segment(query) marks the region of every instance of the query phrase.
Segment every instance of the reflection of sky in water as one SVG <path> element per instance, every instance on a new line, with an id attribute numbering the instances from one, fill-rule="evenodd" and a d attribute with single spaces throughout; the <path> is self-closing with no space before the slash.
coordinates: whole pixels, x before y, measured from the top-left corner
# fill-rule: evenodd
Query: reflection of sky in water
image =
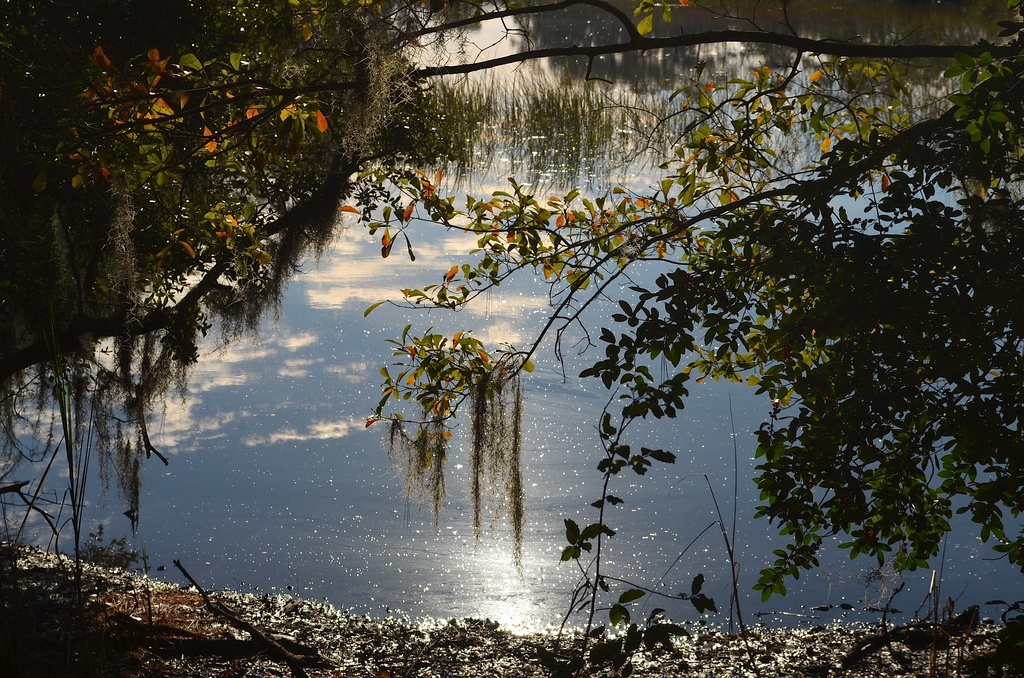
<path id="1" fill-rule="evenodd" d="M 455 315 L 382 306 L 365 319 L 363 309 L 419 276 L 428 282 L 458 260 L 452 244 L 417 244 L 417 262 L 396 255 L 381 261 L 378 240 L 353 230 L 312 270 L 292 283 L 279 320 L 268 323 L 255 343 L 243 338 L 204 359 L 194 372 L 188 398 L 170 402 L 162 419 L 151 427 L 155 443 L 172 458 L 170 468 L 152 462 L 146 469 L 138 545 L 145 544 L 151 565 L 167 565 L 177 557 L 204 583 L 268 592 L 291 592 L 371 614 L 407 614 L 413 617 L 485 616 L 523 629 L 559 623 L 578 575 L 573 565 L 559 562 L 566 516 L 584 525 L 597 518 L 590 504 L 599 494 L 597 417 L 608 396 L 596 383 L 563 382 L 549 349 L 539 356 L 537 371 L 526 379 L 526 447 L 524 455 L 528 523 L 522 572 L 514 567 L 504 525 L 494 525 L 479 543 L 473 538 L 464 466 L 465 440 L 456 435 L 447 481 L 449 497 L 436 533 L 429 511 L 402 501 L 400 479 L 389 469 L 379 427 L 364 428 L 379 394 L 379 367 L 391 360 L 384 339 L 398 335 L 405 323 L 447 331 L 469 327 L 490 342 L 523 340 L 538 329 L 544 297 L 523 296 L 524 289 L 496 292 L 469 311 Z M 803 615 L 808 606 L 848 601 L 857 604 L 866 589 L 857 581 L 872 565 L 864 560 L 850 563 L 832 542 L 823 551 L 823 568 L 792 583 L 789 598 L 762 604 L 750 590 L 778 542 L 770 525 L 750 520 L 757 501 L 751 482 L 754 433 L 768 407 L 749 389 L 708 384 L 694 387 L 687 410 L 673 422 L 637 422 L 627 439 L 630 445 L 665 448 L 678 454 L 676 465 L 657 467 L 642 478 L 628 472 L 613 482 L 612 492 L 627 501 L 609 512 L 608 521 L 620 534 L 607 542 L 608 573 L 669 593 L 686 592 L 698 571 L 707 577 L 705 591 L 727 610 L 729 587 L 726 553 L 705 473 L 729 525 L 732 514 L 733 453 L 729 413 L 730 395 L 736 423 L 741 483 L 737 545 L 748 622 L 758 610 Z M 974 602 L 1010 595 L 989 575 L 972 534 L 964 545 L 951 540 L 945 568 L 946 592 Z M 909 585 L 895 604 L 910 613 L 923 598 L 930 574 L 909 573 Z M 678 619 L 694 619 L 692 607 L 663 599 L 643 602 L 647 610 L 663 606 Z M 567 373 L 576 374 L 590 356 L 576 358 L 570 352 Z M 772 623 L 802 621 L 803 616 L 775 616 Z M 116 518 L 108 535 L 129 529 Z M 991 569 L 1007 575 L 1005 563 Z"/>
<path id="2" fill-rule="evenodd" d="M 520 629 L 560 623 L 579 575 L 573 564 L 559 562 L 566 516 L 584 525 L 597 518 L 589 503 L 598 498 L 600 452 L 595 426 L 609 395 L 595 382 L 564 381 L 549 346 L 538 355 L 538 370 L 526 378 L 524 473 L 527 524 L 522 571 L 515 569 L 504 525 L 496 525 L 478 542 L 473 535 L 464 466 L 465 440 L 457 434 L 447 478 L 449 497 L 436 532 L 429 511 L 402 502 L 401 481 L 389 467 L 381 442 L 382 425 L 366 429 L 365 423 L 380 395 L 378 369 L 391 361 L 387 340 L 411 322 L 415 333 L 468 329 L 489 344 L 529 341 L 546 317 L 547 301 L 542 284 L 530 278 L 483 297 L 460 314 L 381 306 L 365 319 L 363 309 L 401 289 L 435 283 L 468 249 L 466 237 L 418 228 L 410 233 L 417 260 L 411 263 L 400 245 L 386 261 L 380 258 L 380 241 L 353 225 L 318 263 L 291 284 L 279 319 L 265 322 L 257 340 L 238 339 L 205 356 L 192 374 L 187 399 L 172 399 L 150 430 L 154 443 L 172 459 L 168 468 L 153 461 L 146 467 L 137 547 L 144 546 L 153 567 L 178 558 L 201 581 L 211 586 L 297 594 L 376 615 L 405 614 L 415 617 L 486 617 Z M 832 541 L 823 548 L 821 569 L 789 583 L 790 596 L 762 604 L 750 589 L 781 543 L 768 523 L 750 521 L 758 500 L 751 480 L 755 433 L 769 407 L 749 389 L 710 383 L 693 387 L 686 411 L 673 421 L 635 423 L 626 439 L 631 445 L 664 448 L 677 454 L 677 464 L 657 467 L 642 478 L 627 472 L 613 482 L 611 492 L 626 501 L 608 512 L 608 522 L 619 533 L 606 543 L 607 573 L 668 593 L 688 592 L 694 574 L 706 574 L 705 590 L 724 611 L 729 607 L 728 562 L 713 500 L 717 499 L 727 525 L 732 521 L 733 455 L 730 402 L 735 420 L 741 482 L 736 550 L 747 622 L 759 611 L 777 613 L 765 618 L 773 623 L 804 622 L 810 606 L 860 601 L 867 588 L 860 582 L 873 562 L 848 560 Z M 990 563 L 969 524 L 947 547 L 944 595 L 961 596 L 962 604 L 1015 596 L 1021 579 L 1002 563 Z M 910 614 L 925 597 L 930 572 L 908 573 L 908 586 L 894 604 Z M 695 619 L 689 605 L 658 599 L 641 602 L 646 610 L 663 606 L 677 620 Z M 595 354 L 576 358 L 571 335 L 566 341 L 569 375 L 575 375 Z M 112 500 L 109 536 L 129 529 Z M 647 180 L 628 172 L 621 179 L 639 190 Z M 94 509 L 85 519 L 90 530 L 103 514 Z M 491 44 L 485 31 L 477 43 Z"/>

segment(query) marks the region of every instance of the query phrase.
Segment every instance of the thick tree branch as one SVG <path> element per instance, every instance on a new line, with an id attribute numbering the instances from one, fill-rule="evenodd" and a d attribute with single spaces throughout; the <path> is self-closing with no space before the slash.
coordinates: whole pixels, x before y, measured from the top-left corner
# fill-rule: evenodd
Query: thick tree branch
<path id="1" fill-rule="evenodd" d="M 141 336 L 167 328 L 178 318 L 186 316 L 203 301 L 206 296 L 220 288 L 219 278 L 231 268 L 231 261 L 225 259 L 214 263 L 194 286 L 172 307 L 155 310 L 141 317 L 112 316 L 98 317 L 82 314 L 72 317 L 66 326 L 52 336 L 40 337 L 33 342 L 0 358 L 0 384 L 21 371 L 53 359 L 57 355 L 70 355 L 80 352 L 85 346 L 98 339 L 114 337 L 127 338 Z M 267 237 L 279 236 L 291 229 L 302 228 L 313 220 L 322 216 L 325 209 L 333 209 L 350 185 L 349 178 L 362 165 L 363 158 L 345 156 L 337 159 L 318 189 L 305 200 L 281 215 L 265 227 Z"/>
<path id="2" fill-rule="evenodd" d="M 26 486 L 30 484 L 30 481 L 22 481 L 16 483 L 4 486 L 0 486 L 0 494 L 11 493 L 16 492 L 20 494 L 22 489 Z"/>
<path id="3" fill-rule="evenodd" d="M 526 51 L 472 63 L 422 68 L 412 72 L 411 77 L 416 81 L 440 76 L 465 74 L 483 71 L 502 66 L 546 58 L 584 57 L 591 59 L 606 55 L 665 49 L 674 49 L 732 42 L 782 47 L 787 47 L 797 52 L 826 56 L 889 59 L 951 58 L 958 53 L 977 55 L 987 51 L 996 58 L 1014 55 L 1020 51 L 1018 46 L 985 44 L 971 45 L 875 45 L 816 39 L 777 33 L 724 30 L 657 38 L 636 36 L 625 42 L 604 45 L 559 47 Z"/>
<path id="4" fill-rule="evenodd" d="M 632 39 L 640 39 L 641 35 L 636 28 L 633 21 L 625 12 L 603 0 L 563 0 L 565 1 L 537 6 L 525 6 L 507 9 L 464 18 L 457 20 L 427 27 L 419 31 L 401 34 L 400 39 L 404 42 L 426 36 L 478 25 L 483 21 L 497 20 L 520 16 L 524 16 L 555 12 L 581 5 L 594 7 L 613 16 L 617 20 Z"/>

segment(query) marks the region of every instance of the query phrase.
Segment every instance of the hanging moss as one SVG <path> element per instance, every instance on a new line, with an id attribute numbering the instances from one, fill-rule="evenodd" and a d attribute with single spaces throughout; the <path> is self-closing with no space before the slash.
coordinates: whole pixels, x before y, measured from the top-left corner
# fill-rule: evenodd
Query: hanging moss
<path id="1" fill-rule="evenodd" d="M 419 427 L 413 437 L 405 432 L 402 421 L 392 421 L 387 435 L 386 444 L 391 465 L 404 477 L 404 496 L 407 501 L 430 506 L 437 527 L 440 509 L 446 494 L 444 475 L 444 465 L 448 455 L 450 432 L 441 420 L 434 420 Z"/>
<path id="2" fill-rule="evenodd" d="M 469 491 L 475 536 L 480 539 L 484 531 L 483 514 L 490 513 L 493 523 L 503 519 L 508 521 L 513 541 L 513 557 L 518 567 L 521 562 L 525 519 L 522 471 L 522 393 L 517 372 L 500 366 L 475 382 L 470 404 L 471 439 L 469 450 Z M 385 442 L 391 465 L 404 479 L 405 500 L 430 506 L 437 526 L 441 506 L 445 496 L 444 463 L 448 456 L 451 433 L 442 419 L 435 419 L 418 427 L 414 436 L 407 434 L 404 421 L 392 420 Z"/>
<path id="3" fill-rule="evenodd" d="M 474 514 L 473 525 L 478 539 L 482 532 L 482 514 L 489 510 L 494 520 L 507 519 L 513 538 L 514 558 L 517 564 L 521 562 L 523 533 L 525 520 L 521 463 L 522 443 L 522 395 L 518 372 L 499 368 L 489 373 L 476 383 L 472 397 L 472 438 L 470 446 L 470 496 Z"/>

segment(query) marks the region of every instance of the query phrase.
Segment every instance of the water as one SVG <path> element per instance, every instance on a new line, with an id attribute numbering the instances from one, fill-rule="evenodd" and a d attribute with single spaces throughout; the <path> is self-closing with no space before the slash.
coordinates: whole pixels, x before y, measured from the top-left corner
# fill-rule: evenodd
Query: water
<path id="1" fill-rule="evenodd" d="M 526 380 L 524 473 L 527 522 L 522 570 L 515 567 L 505 525 L 495 523 L 479 541 L 473 537 L 463 436 L 456 435 L 447 481 L 449 496 L 437 527 L 428 510 L 402 501 L 402 484 L 381 445 L 382 425 L 364 426 L 379 393 L 379 367 L 390 360 L 384 342 L 412 320 L 420 327 L 479 328 L 483 339 L 522 342 L 542 322 L 544 306 L 523 290 L 496 291 L 481 305 L 455 317 L 382 307 L 364 319 L 363 309 L 409 281 L 445 271 L 453 257 L 444 246 L 418 246 L 418 261 L 380 260 L 378 241 L 352 229 L 318 264 L 291 284 L 279 319 L 267 322 L 256 341 L 238 340 L 202 360 L 194 373 L 187 399 L 171 403 L 150 434 L 172 465 L 147 465 L 137 546 L 145 548 L 152 567 L 178 559 L 207 586 L 299 595 L 376 616 L 492 618 L 517 631 L 541 628 L 561 621 L 578 576 L 572 564 L 559 562 L 566 517 L 584 525 L 597 518 L 589 504 L 600 495 L 600 476 L 594 468 L 601 455 L 594 426 L 608 396 L 597 384 L 564 381 L 549 349 L 540 353 L 538 370 Z M 688 592 L 693 575 L 704 572 L 707 592 L 727 611 L 729 604 L 728 560 L 713 501 L 717 499 L 727 526 L 732 523 L 734 463 L 739 465 L 737 552 L 747 620 L 760 610 L 775 624 L 835 618 L 838 612 L 812 612 L 810 606 L 847 603 L 863 609 L 862 597 L 882 595 L 865 585 L 873 562 L 847 561 L 832 542 L 825 549 L 822 569 L 792 583 L 790 596 L 763 604 L 749 591 L 759 569 L 770 563 L 774 528 L 751 519 L 756 501 L 752 484 L 754 434 L 770 405 L 748 389 L 710 383 L 697 388 L 680 418 L 635 429 L 626 442 L 674 451 L 679 460 L 640 477 L 628 473 L 615 480 L 611 492 L 627 500 L 609 514 L 609 523 L 620 533 L 608 543 L 608 574 L 669 593 Z M 989 562 L 969 528 L 951 541 L 945 565 L 943 592 L 970 603 L 1013 596 L 1021 581 L 1005 564 Z M 930 572 L 907 574 L 908 585 L 894 605 L 912 613 L 926 593 Z M 92 508 L 86 522 L 109 519 L 108 535 L 128 530 L 128 523 L 113 507 L 108 514 Z M 648 609 L 665 606 L 676 619 L 697 619 L 690 605 L 661 599 L 642 603 Z M 585 356 L 568 364 L 570 376 L 586 361 Z M 734 459 L 731 416 L 735 423 L 738 459 Z M 708 621 L 721 624 L 727 617 L 713 614 Z"/>
<path id="2" fill-rule="evenodd" d="M 485 342 L 522 344 L 538 331 L 547 310 L 543 285 L 530 279 L 496 292 L 458 316 L 383 306 L 364 319 L 363 309 L 400 289 L 436 282 L 459 257 L 465 242 L 443 232 L 415 232 L 416 263 L 396 254 L 382 262 L 379 240 L 353 228 L 291 285 L 279 318 L 266 321 L 255 339 L 235 340 L 204 357 L 193 373 L 185 400 L 171 398 L 149 429 L 155 445 L 172 460 L 167 468 L 152 459 L 144 474 L 139 532 L 134 541 L 158 577 L 177 578 L 170 561 L 178 558 L 205 586 L 304 596 L 375 616 L 491 618 L 516 631 L 543 628 L 561 621 L 579 576 L 573 564 L 559 562 L 566 517 L 584 525 L 597 518 L 590 505 L 600 494 L 600 476 L 595 469 L 601 454 L 595 426 L 609 395 L 597 385 L 572 379 L 591 357 L 570 355 L 564 373 L 548 345 L 538 356 L 538 370 L 526 379 L 524 472 L 527 524 L 521 570 L 515 567 L 506 527 L 498 521 L 476 540 L 466 491 L 465 438 L 457 431 L 447 477 L 449 496 L 437 526 L 428 510 L 402 500 L 402 479 L 391 469 L 381 444 L 382 426 L 364 426 L 379 396 L 379 368 L 391 361 L 384 340 L 398 335 L 406 323 L 448 331 L 471 328 Z M 734 510 L 738 518 L 736 541 L 744 617 L 779 624 L 876 617 L 862 609 L 883 602 L 895 581 L 878 577 L 874 562 L 847 560 L 835 540 L 825 545 L 820 569 L 791 582 L 789 596 L 763 603 L 749 589 L 780 543 L 773 526 L 751 520 L 758 500 L 752 483 L 754 435 L 771 406 L 744 387 L 709 383 L 694 388 L 685 412 L 675 420 L 635 425 L 626 442 L 674 451 L 678 461 L 639 477 L 627 473 L 615 480 L 611 492 L 626 500 L 607 517 L 619 534 L 607 543 L 607 573 L 667 593 L 688 592 L 694 574 L 707 576 L 706 591 L 723 611 L 729 608 L 730 583 L 728 559 L 718 519 L 731 529 Z M 944 595 L 958 596 L 962 604 L 1016 598 L 1022 578 L 980 544 L 970 526 L 958 525 L 941 562 Z M 109 536 L 131 529 L 112 494 L 105 508 L 95 496 L 84 521 L 88 529 L 103 521 Z M 907 573 L 906 586 L 893 605 L 911 614 L 924 599 L 932 572 Z M 698 618 L 688 604 L 659 599 L 642 601 L 637 608 L 665 607 L 678 621 Z M 855 611 L 814 611 L 814 606 L 853 605 Z M 622 175 L 639 187 L 645 179 L 627 171 Z M 726 622 L 725 612 L 707 618 L 715 626 Z M 480 184 L 500 182 L 502 167 Z M 665 73 L 678 71 L 680 63 L 665 63 Z M 733 498 L 737 467 L 740 493 Z"/>

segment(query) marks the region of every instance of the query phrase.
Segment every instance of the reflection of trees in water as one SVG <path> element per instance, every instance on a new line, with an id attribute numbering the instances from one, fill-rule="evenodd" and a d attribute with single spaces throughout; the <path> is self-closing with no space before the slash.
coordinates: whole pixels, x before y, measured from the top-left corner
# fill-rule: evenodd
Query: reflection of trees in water
<path id="1" fill-rule="evenodd" d="M 671 114 L 679 107 L 658 87 L 651 91 L 601 82 L 582 83 L 579 79 L 551 76 L 538 69 L 523 69 L 512 79 L 450 82 L 436 88 L 440 109 L 445 111 L 446 138 L 465 140 L 466 144 L 455 150 L 454 174 L 471 182 L 508 175 L 537 188 L 601 187 L 611 174 L 620 172 L 626 176 L 638 176 L 667 161 L 688 120 Z"/>
<path id="2" fill-rule="evenodd" d="M 778 70 L 791 67 L 796 56 L 791 48 L 734 42 L 682 49 L 606 55 L 589 64 L 585 58 L 565 58 L 521 65 L 512 76 L 502 75 L 487 81 L 450 81 L 437 89 L 447 122 L 458 130 L 448 136 L 468 141 L 456 154 L 458 175 L 496 176 L 505 173 L 539 187 L 601 186 L 613 173 L 637 177 L 668 159 L 690 116 L 679 114 L 681 98 L 672 94 L 690 83 L 703 64 L 701 83 L 716 82 L 720 86 L 737 77 L 746 78 L 764 63 Z M 811 37 L 844 36 L 856 42 L 921 43 L 932 41 L 969 44 L 985 36 L 1002 4 L 989 2 L 927 3 L 874 1 L 836 9 L 809 2 L 791 2 L 788 27 L 780 13 L 759 3 L 733 3 L 716 13 L 696 7 L 676 7 L 670 27 L 656 21 L 656 33 L 693 33 L 757 27 Z M 627 35 L 615 18 L 590 6 L 577 6 L 559 13 L 529 16 L 521 33 L 509 35 L 510 50 L 541 49 L 626 42 Z M 935 66 L 923 61 L 901 65 L 907 89 L 898 96 L 906 110 L 930 116 L 949 94 L 946 80 L 934 78 Z M 817 57 L 804 56 L 800 67 L 808 74 L 820 67 Z M 871 90 L 859 94 L 878 98 L 878 83 L 869 83 Z M 790 139 L 789 146 L 803 141 Z"/>
<path id="3" fill-rule="evenodd" d="M 457 155 L 455 171 L 459 176 L 480 175 L 512 175 L 529 184 L 547 186 L 586 185 L 607 174 L 608 168 L 619 166 L 631 156 L 640 155 L 642 149 L 634 148 L 628 135 L 628 118 L 624 109 L 613 103 L 607 87 L 585 85 L 569 79 L 556 79 L 532 69 L 520 72 L 513 80 L 450 82 L 437 90 L 448 123 L 454 127 L 447 135 L 468 140 L 467 148 Z"/>
<path id="4" fill-rule="evenodd" d="M 793 33 L 810 38 L 832 38 L 870 44 L 922 43 L 971 44 L 982 38 L 992 39 L 993 18 L 1005 12 L 1005 4 L 996 2 L 932 3 L 899 2 L 880 0 L 869 2 L 823 3 L 805 0 L 790 2 L 787 16 L 761 1 L 707 3 L 714 11 L 694 6 L 674 7 L 671 25 L 655 20 L 655 35 L 690 34 L 711 31 L 759 29 L 783 33 Z M 600 58 L 591 65 L 591 76 L 619 82 L 634 82 L 641 79 L 676 84 L 700 61 L 705 61 L 710 73 L 743 74 L 762 61 L 776 68 L 792 63 L 794 53 L 786 48 L 726 43 L 711 47 L 623 54 Z M 574 7 L 557 14 L 532 16 L 527 23 L 529 37 L 514 37 L 513 42 L 517 49 L 585 46 L 626 41 L 626 33 L 614 18 L 591 7 Z M 576 75 L 586 74 L 588 65 L 584 59 L 554 61 L 552 66 Z M 633 6 L 628 2 L 615 2 L 629 14 Z"/>

